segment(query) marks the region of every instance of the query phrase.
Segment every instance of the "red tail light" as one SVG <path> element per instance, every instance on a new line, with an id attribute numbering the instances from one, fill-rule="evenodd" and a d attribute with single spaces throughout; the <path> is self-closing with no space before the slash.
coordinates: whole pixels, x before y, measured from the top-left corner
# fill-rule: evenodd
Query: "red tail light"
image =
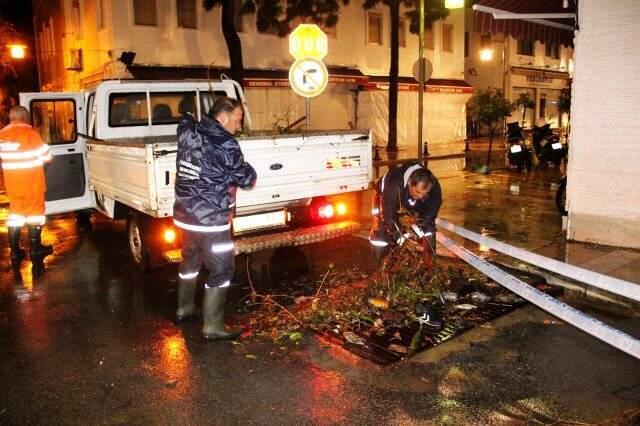
<path id="1" fill-rule="evenodd" d="M 335 212 L 334 206 L 332 204 L 326 203 L 328 204 L 320 204 L 317 210 L 318 217 L 322 219 L 329 219 L 333 217 Z"/>

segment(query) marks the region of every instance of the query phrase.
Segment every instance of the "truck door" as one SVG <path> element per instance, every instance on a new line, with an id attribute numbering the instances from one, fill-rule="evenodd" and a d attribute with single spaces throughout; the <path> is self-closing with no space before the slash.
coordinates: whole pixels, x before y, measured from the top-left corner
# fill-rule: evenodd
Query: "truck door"
<path id="1" fill-rule="evenodd" d="M 86 139 L 78 134 L 86 134 L 86 117 L 83 93 L 62 93 L 47 92 L 43 93 L 20 93 L 20 104 L 31 111 L 32 125 L 40 134 L 44 142 L 48 144 L 53 158 L 47 165 L 45 171 L 47 190 L 45 197 L 46 203 L 46 214 L 55 214 L 93 207 L 93 196 L 89 188 L 88 179 L 88 170 L 86 162 Z"/>

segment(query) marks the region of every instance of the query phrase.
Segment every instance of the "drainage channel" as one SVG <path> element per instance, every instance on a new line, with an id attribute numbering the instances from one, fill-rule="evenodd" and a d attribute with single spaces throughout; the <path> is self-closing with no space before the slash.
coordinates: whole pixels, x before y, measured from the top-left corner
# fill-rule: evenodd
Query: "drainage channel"
<path id="1" fill-rule="evenodd" d="M 432 303 L 429 307 L 443 319 L 439 325 L 432 325 L 413 321 L 407 326 L 397 326 L 397 321 L 384 320 L 382 324 L 362 320 L 358 326 L 346 331 L 335 328 L 333 334 L 329 332 L 320 333 L 324 338 L 363 358 L 383 366 L 402 360 L 413 354 L 430 349 L 467 331 L 500 317 L 528 304 L 526 300 L 499 286 L 497 290 L 485 289 L 489 300 L 479 301 L 477 297 L 477 291 L 473 292 L 468 289 L 460 293 L 455 301 L 449 300 Z M 541 291 L 554 297 L 562 295 L 562 287 L 549 285 L 543 277 L 500 265 L 502 269 Z"/>

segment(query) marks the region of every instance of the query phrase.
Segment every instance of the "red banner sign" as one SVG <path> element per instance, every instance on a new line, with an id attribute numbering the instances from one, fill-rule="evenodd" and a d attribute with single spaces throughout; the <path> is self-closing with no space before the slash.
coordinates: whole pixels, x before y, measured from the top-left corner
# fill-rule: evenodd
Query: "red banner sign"
<path id="1" fill-rule="evenodd" d="M 473 87 L 461 86 L 425 86 L 425 92 L 430 93 L 459 94 L 471 94 L 475 91 Z M 365 90 L 389 90 L 389 83 L 367 83 L 364 87 Z M 398 91 L 418 91 L 420 86 L 416 84 L 398 84 Z"/>

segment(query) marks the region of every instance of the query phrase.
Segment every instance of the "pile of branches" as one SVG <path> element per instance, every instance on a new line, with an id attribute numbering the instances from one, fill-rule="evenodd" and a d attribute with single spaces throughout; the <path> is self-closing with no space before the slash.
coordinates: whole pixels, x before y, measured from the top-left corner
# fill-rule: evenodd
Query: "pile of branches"
<path id="1" fill-rule="evenodd" d="M 364 328 L 372 328 L 382 335 L 388 326 L 407 326 L 416 319 L 415 306 L 418 301 L 429 303 L 443 302 L 442 293 L 451 287 L 474 280 L 487 280 L 483 276 L 456 260 L 443 258 L 431 265 L 425 265 L 423 252 L 416 250 L 415 244 L 406 244 L 393 249 L 374 273 L 367 275 L 352 271 L 337 271 L 330 268 L 319 282 L 314 293 L 293 298 L 286 295 L 275 295 L 257 294 L 252 283 L 250 296 L 252 309 L 248 317 L 249 324 L 253 334 L 266 337 L 280 343 L 296 343 L 302 339 L 304 330 L 343 335 L 352 331 L 359 331 Z"/>

